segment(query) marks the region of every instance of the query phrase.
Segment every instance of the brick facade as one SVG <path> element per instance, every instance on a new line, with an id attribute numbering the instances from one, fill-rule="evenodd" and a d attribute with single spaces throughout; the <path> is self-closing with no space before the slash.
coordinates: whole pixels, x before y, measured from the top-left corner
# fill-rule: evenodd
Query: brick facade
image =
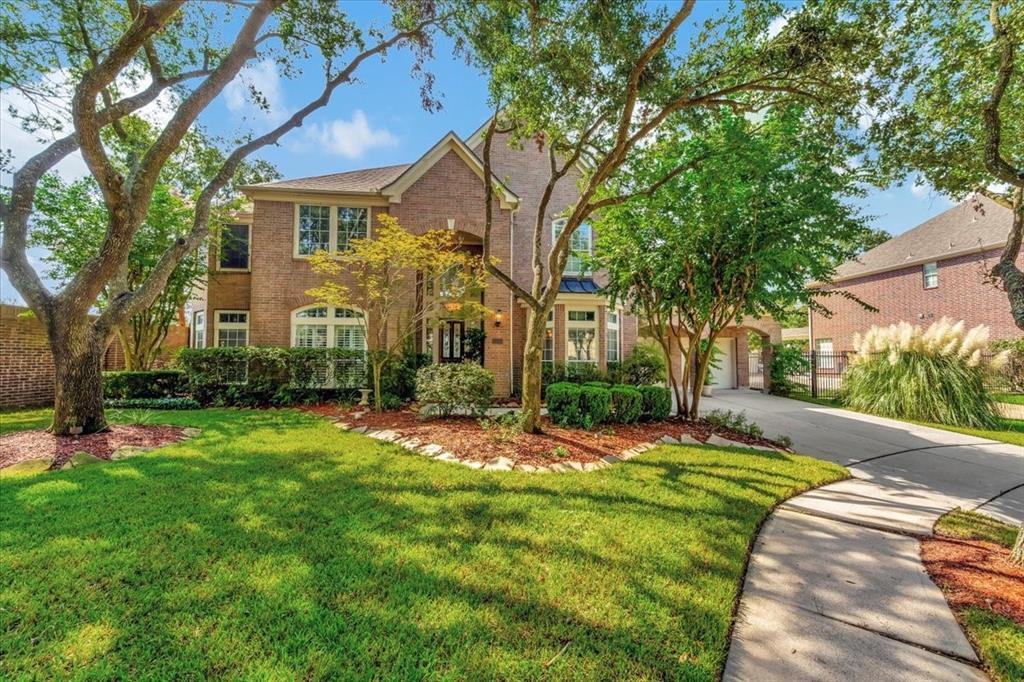
<path id="1" fill-rule="evenodd" d="M 968 328 L 983 324 L 989 326 L 992 339 L 1020 337 L 1023 333 L 1014 325 L 1005 291 L 988 281 L 988 274 L 998 258 L 999 250 L 993 250 L 983 253 L 962 255 L 938 261 L 938 287 L 925 289 L 921 264 L 842 281 L 834 287 L 848 292 L 879 310 L 875 312 L 866 311 L 855 302 L 838 296 L 830 296 L 820 301 L 833 312 L 831 319 L 814 312 L 811 322 L 811 342 L 813 348 L 821 339 L 831 339 L 834 351 L 852 349 L 854 334 L 864 334 L 872 325 L 881 326 L 906 321 L 924 328 L 945 316 L 957 320 L 964 320 Z M 1024 254 L 1019 261 L 1024 268 Z"/>

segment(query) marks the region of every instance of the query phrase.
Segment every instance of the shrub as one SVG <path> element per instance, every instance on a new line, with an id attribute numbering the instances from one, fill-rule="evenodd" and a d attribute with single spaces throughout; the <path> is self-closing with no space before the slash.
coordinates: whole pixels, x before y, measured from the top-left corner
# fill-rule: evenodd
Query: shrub
<path id="1" fill-rule="evenodd" d="M 431 363 L 431 355 L 422 353 L 418 353 L 410 349 L 386 364 L 383 369 L 381 379 L 382 400 L 390 405 L 400 405 L 415 399 L 416 377 L 418 370 Z M 369 375 L 370 371 L 368 366 L 365 386 L 372 386 L 372 380 Z M 393 409 L 388 406 L 384 409 Z"/>
<path id="2" fill-rule="evenodd" d="M 642 414 L 643 418 L 650 420 L 658 421 L 667 419 L 671 415 L 672 401 L 672 395 L 670 389 L 666 387 L 656 386 L 642 386 L 638 388 L 642 397 Z"/>
<path id="3" fill-rule="evenodd" d="M 586 384 L 580 387 L 579 409 L 580 415 L 579 426 L 589 429 L 608 420 L 611 412 L 611 397 L 609 389 L 605 387 Z"/>
<path id="4" fill-rule="evenodd" d="M 339 393 L 355 393 L 355 389 L 366 386 L 366 363 L 362 352 L 340 349 L 245 346 L 196 349 L 183 349 L 178 356 L 179 367 L 188 375 L 188 392 L 203 405 L 233 406 L 286 405 L 314 402 Z"/>
<path id="5" fill-rule="evenodd" d="M 1024 337 L 1013 339 L 998 340 L 990 344 L 990 349 L 996 352 L 1009 351 L 1006 365 L 993 379 L 993 387 L 999 390 L 1015 393 L 1024 393 Z"/>
<path id="6" fill-rule="evenodd" d="M 770 382 L 770 388 L 769 392 L 776 395 L 787 396 L 796 391 L 801 386 L 790 378 L 795 375 L 808 372 L 810 368 L 810 362 L 800 347 L 799 342 L 786 342 L 772 345 L 772 351 L 771 364 L 769 368 Z"/>
<path id="7" fill-rule="evenodd" d="M 612 409 L 611 418 L 614 422 L 627 424 L 637 422 L 643 414 L 643 396 L 637 388 L 624 385 L 616 385 L 609 390 L 612 403 Z"/>
<path id="8" fill-rule="evenodd" d="M 855 335 L 854 346 L 856 352 L 843 376 L 842 402 L 853 409 L 883 416 L 973 427 L 992 427 L 999 421 L 994 402 L 986 386 L 988 375 L 1006 363 L 1007 350 L 987 363 L 982 356 L 987 344 L 988 328 L 980 325 L 964 333 L 964 323 L 943 318 L 924 331 L 905 322 L 883 328 L 873 327 L 863 336 Z"/>
<path id="9" fill-rule="evenodd" d="M 619 383 L 636 386 L 657 384 L 666 380 L 666 366 L 663 351 L 652 341 L 642 341 L 635 344 L 630 352 L 620 365 L 617 372 Z"/>
<path id="10" fill-rule="evenodd" d="M 174 397 L 166 397 L 164 398 L 109 399 L 104 401 L 104 407 L 118 409 L 143 409 L 166 410 L 185 410 L 200 409 L 200 404 L 192 398 Z"/>
<path id="11" fill-rule="evenodd" d="M 507 412 L 493 417 L 483 417 L 478 422 L 481 428 L 492 442 L 504 444 L 512 443 L 521 432 L 523 421 L 523 414 L 519 412 Z"/>
<path id="12" fill-rule="evenodd" d="M 467 410 L 475 415 L 482 414 L 490 404 L 494 393 L 494 378 L 492 373 L 474 362 L 432 364 L 419 369 L 416 375 L 416 397 L 419 402 L 429 405 L 431 411 L 448 417 L 457 410 Z"/>
<path id="13" fill-rule="evenodd" d="M 712 426 L 718 429 L 726 430 L 758 438 L 763 438 L 763 432 L 760 426 L 755 423 L 748 420 L 744 412 L 735 412 L 728 410 L 715 409 L 704 415 L 704 420 Z"/>
<path id="14" fill-rule="evenodd" d="M 558 382 L 546 387 L 545 398 L 549 417 L 556 425 L 568 427 L 574 426 L 579 423 L 581 418 L 580 409 L 580 400 L 581 386 L 567 382 Z"/>
<path id="15" fill-rule="evenodd" d="M 604 388 L 608 389 L 613 385 L 609 382 L 605 381 L 589 381 L 582 384 L 585 386 Z"/>
<path id="16" fill-rule="evenodd" d="M 103 373 L 103 381 L 104 397 L 114 399 L 145 399 L 171 397 L 184 393 L 187 387 L 187 376 L 180 370 L 150 370 L 148 371 L 112 371 Z"/>
<path id="17" fill-rule="evenodd" d="M 565 374 L 566 380 L 578 383 L 586 383 L 594 381 L 602 381 L 606 378 L 604 373 L 596 364 L 584 363 L 567 363 L 565 366 Z"/>

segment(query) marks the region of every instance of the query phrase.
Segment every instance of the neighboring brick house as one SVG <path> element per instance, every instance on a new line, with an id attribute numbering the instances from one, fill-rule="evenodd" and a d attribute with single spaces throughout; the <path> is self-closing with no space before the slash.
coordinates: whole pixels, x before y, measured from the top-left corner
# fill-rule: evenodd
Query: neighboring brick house
<path id="1" fill-rule="evenodd" d="M 209 281 L 193 296 L 190 321 L 192 346 L 251 345 L 364 348 L 355 312 L 319 306 L 304 292 L 320 282 L 306 261 L 315 250 L 344 248 L 347 239 L 373 235 L 378 214 L 393 214 L 404 228 L 419 234 L 430 229 L 453 229 L 464 249 L 481 252 L 484 226 L 484 194 L 481 128 L 465 140 L 450 131 L 414 163 L 257 184 L 243 188 L 252 201 L 252 213 L 239 215 L 219 250 L 211 253 Z M 550 321 L 544 360 L 559 363 L 592 363 L 601 368 L 626 356 L 637 341 L 637 318 L 609 307 L 600 290 L 602 273 L 583 273 L 578 257 L 570 259 Z M 532 274 L 532 234 L 540 198 L 550 170 L 547 153 L 530 144 L 515 149 L 500 135 L 493 143 L 492 159 L 495 193 L 491 253 L 517 282 L 529 290 Z M 503 398 L 519 391 L 527 310 L 498 279 L 489 276 L 482 303 L 495 314 L 479 324 L 486 335 L 484 364 L 495 376 L 496 395 Z M 465 323 L 448 319 L 434 329 L 420 329 L 414 344 L 439 362 L 461 360 Z M 543 249 L 548 250 L 566 209 L 577 201 L 577 174 L 569 173 L 555 187 L 544 222 Z M 744 338 L 732 347 L 725 374 L 717 378 L 722 388 L 746 385 L 746 332 L 736 327 L 727 336 Z M 574 235 L 573 248 L 584 253 L 593 249 L 593 234 L 587 224 Z M 416 292 L 409 291 L 409 306 L 415 305 Z"/>
<path id="2" fill-rule="evenodd" d="M 833 313 L 831 319 L 813 312 L 810 321 L 811 348 L 821 351 L 851 350 L 854 334 L 863 333 L 873 325 L 887 325 L 902 321 L 926 327 L 943 316 L 964 321 L 969 328 L 981 324 L 988 325 L 993 339 L 1018 337 L 1023 333 L 1015 326 L 1006 293 L 988 277 L 998 259 L 1012 225 L 1012 212 L 983 196 L 975 196 L 840 266 L 834 284 L 826 288 L 846 291 L 879 310 L 871 313 L 850 299 L 835 296 L 820 299 Z"/>

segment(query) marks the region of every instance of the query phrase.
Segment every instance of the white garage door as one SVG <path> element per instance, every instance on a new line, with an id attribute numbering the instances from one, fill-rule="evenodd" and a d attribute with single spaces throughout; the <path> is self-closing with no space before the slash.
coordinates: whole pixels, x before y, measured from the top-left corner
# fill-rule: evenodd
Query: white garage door
<path id="1" fill-rule="evenodd" d="M 719 368 L 710 368 L 708 384 L 713 387 L 731 389 L 736 387 L 736 349 L 734 337 L 716 340 L 716 345 L 718 349 L 717 360 Z"/>

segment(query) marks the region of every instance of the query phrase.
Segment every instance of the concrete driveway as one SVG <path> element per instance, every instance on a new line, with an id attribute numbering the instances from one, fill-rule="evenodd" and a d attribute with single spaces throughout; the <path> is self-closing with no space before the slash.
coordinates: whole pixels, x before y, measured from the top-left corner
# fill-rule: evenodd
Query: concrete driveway
<path id="1" fill-rule="evenodd" d="M 750 562 L 724 676 L 725 680 L 986 680 L 972 648 L 956 622 L 939 589 L 929 579 L 920 560 L 918 537 L 929 535 L 936 518 L 956 507 L 976 509 L 1015 524 L 1024 518 L 1024 448 L 945 431 L 741 390 L 720 392 L 702 402 L 702 410 L 725 409 L 744 412 L 770 436 L 788 435 L 796 451 L 848 466 L 854 478 L 800 495 L 783 504 L 767 521 L 756 542 Z"/>

